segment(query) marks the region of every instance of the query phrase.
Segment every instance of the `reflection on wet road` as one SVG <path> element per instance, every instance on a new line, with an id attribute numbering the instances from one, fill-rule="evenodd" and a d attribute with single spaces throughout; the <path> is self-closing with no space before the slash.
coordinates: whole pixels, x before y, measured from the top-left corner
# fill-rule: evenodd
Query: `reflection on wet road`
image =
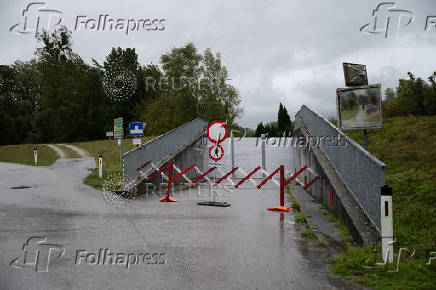
<path id="1" fill-rule="evenodd" d="M 37 167 L 0 163 L 0 289 L 201 289 L 291 289 L 306 289 L 343 287 L 342 281 L 331 277 L 320 253 L 315 251 L 302 240 L 290 213 L 283 214 L 267 211 L 267 207 L 276 206 L 279 202 L 279 192 L 275 185 L 268 183 L 263 191 L 255 189 L 252 184 L 244 184 L 241 189 L 229 191 L 218 188 L 219 199 L 231 203 L 231 207 L 223 208 L 197 206 L 197 201 L 210 199 L 205 185 L 198 191 L 191 189 L 177 193 L 178 203 L 158 203 L 159 196 L 144 196 L 122 207 L 113 207 L 105 202 L 100 192 L 82 184 L 82 180 L 88 173 L 86 168 L 93 166 L 94 161 L 89 158 L 60 160 L 51 167 Z M 24 257 L 23 245 L 30 237 L 46 237 L 46 244 L 31 241 L 25 248 L 28 252 L 27 264 L 20 260 L 22 267 L 12 267 L 8 264 L 16 258 Z M 48 259 L 48 272 L 35 271 L 34 254 L 43 259 Z M 107 257 L 108 253 L 115 256 L 112 260 Z M 24 186 L 19 189 L 10 189 L 18 186 Z M 152 254 L 163 254 L 159 258 Z"/>

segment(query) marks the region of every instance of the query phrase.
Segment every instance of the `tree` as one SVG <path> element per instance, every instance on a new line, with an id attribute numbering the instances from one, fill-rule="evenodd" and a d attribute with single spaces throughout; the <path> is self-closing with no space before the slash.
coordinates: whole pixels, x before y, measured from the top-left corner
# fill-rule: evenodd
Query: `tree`
<path id="1" fill-rule="evenodd" d="M 38 80 L 41 92 L 39 107 L 36 113 L 34 122 L 37 129 L 37 135 L 38 141 L 46 142 L 63 141 L 74 141 L 98 138 L 104 134 L 104 129 L 105 117 L 104 110 L 105 106 L 99 70 L 86 65 L 81 58 L 72 51 L 71 33 L 64 27 L 50 34 L 45 31 L 37 38 L 44 45 L 36 50 L 36 65 L 40 79 Z"/>
<path id="2" fill-rule="evenodd" d="M 383 104 L 384 112 L 386 116 L 425 115 L 436 115 L 436 85 L 434 79 L 436 76 L 436 72 L 434 73 L 428 78 L 429 84 L 420 78 L 416 78 L 412 73 L 408 72 L 409 79 L 400 79 L 395 94 L 392 89 L 387 89 L 385 92 L 385 97 Z"/>
<path id="3" fill-rule="evenodd" d="M 261 135 L 265 133 L 265 129 L 263 124 L 261 121 L 257 126 L 256 130 L 255 131 L 255 136 L 257 137 L 261 137 Z"/>
<path id="4" fill-rule="evenodd" d="M 284 133 L 287 137 L 292 131 L 292 122 L 290 117 L 285 106 L 284 106 L 280 103 L 278 114 L 278 119 L 277 124 L 278 128 L 278 134 L 282 136 Z"/>
<path id="5" fill-rule="evenodd" d="M 201 117 L 210 121 L 216 120 L 227 121 L 228 126 L 236 126 L 235 121 L 243 111 L 239 108 L 240 100 L 237 89 L 227 83 L 228 75 L 226 67 L 222 65 L 220 53 L 214 54 L 210 49 L 206 49 L 203 55 L 198 54 L 197 50 L 191 42 L 180 48 L 173 48 L 169 53 L 161 55 L 162 75 L 155 73 L 156 78 L 160 75 L 161 87 L 156 96 L 150 101 L 144 101 L 138 109 L 136 114 L 143 121 L 147 122 L 147 130 L 149 134 L 159 134 L 192 120 L 196 117 Z"/>
<path id="6" fill-rule="evenodd" d="M 200 109 L 199 115 L 208 121 L 219 120 L 227 121 L 228 124 L 233 124 L 243 111 L 239 106 L 241 102 L 236 88 L 228 84 L 227 85 L 228 73 L 226 67 L 222 65 L 221 56 L 219 53 L 213 54 L 210 49 L 206 49 L 203 56 L 203 64 L 201 69 L 202 75 L 199 85 L 200 91 L 199 105 Z"/>

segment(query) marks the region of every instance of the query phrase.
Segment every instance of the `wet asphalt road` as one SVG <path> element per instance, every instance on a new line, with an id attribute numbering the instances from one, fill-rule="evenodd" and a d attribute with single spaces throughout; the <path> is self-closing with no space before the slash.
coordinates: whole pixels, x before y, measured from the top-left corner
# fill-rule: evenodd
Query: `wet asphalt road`
<path id="1" fill-rule="evenodd" d="M 292 212 L 283 214 L 267 211 L 267 207 L 279 205 L 278 187 L 269 182 L 264 190 L 256 190 L 249 184 L 230 192 L 218 188 L 219 199 L 231 203 L 231 207 L 221 208 L 197 206 L 196 201 L 211 199 L 204 185 L 201 191 L 185 190 L 177 195 L 179 203 L 160 203 L 157 196 L 143 196 L 138 200 L 117 206 L 106 200 L 101 192 L 82 184 L 82 180 L 88 173 L 87 168 L 94 166 L 94 160 L 90 158 L 76 159 L 60 159 L 51 167 L 34 167 L 0 162 L 0 289 L 274 289 L 312 289 L 344 287 L 342 280 L 330 276 L 326 263 L 322 259 L 325 254 L 311 248 L 301 237 L 298 227 L 294 224 Z M 26 248 L 27 260 L 23 262 L 23 246 L 30 237 L 45 237 L 47 241 L 31 240 Z M 39 258 L 38 263 L 39 271 L 35 271 L 35 257 Z M 22 185 L 31 187 L 20 189 L 9 188 Z M 125 260 L 131 260 L 127 270 Z M 105 254 L 110 254 L 116 258 L 108 258 Z M 10 264 L 15 258 L 19 258 L 17 262 Z M 44 268 L 46 260 L 49 267 Z"/>

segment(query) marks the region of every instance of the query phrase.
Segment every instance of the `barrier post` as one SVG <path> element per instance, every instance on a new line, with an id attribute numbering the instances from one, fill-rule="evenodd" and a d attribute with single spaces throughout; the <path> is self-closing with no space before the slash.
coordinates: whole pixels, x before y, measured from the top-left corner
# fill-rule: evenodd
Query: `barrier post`
<path id="1" fill-rule="evenodd" d="M 230 137 L 230 146 L 231 160 L 231 164 L 232 168 L 236 167 L 234 165 L 234 142 L 233 133 L 231 130 Z M 234 173 L 232 173 L 232 177 L 234 180 L 235 176 Z"/>
<path id="2" fill-rule="evenodd" d="M 35 146 L 34 151 L 34 161 L 35 165 L 37 165 L 38 157 L 38 150 Z"/>
<path id="3" fill-rule="evenodd" d="M 384 185 L 381 189 L 381 227 L 382 249 L 382 257 L 385 262 L 393 263 L 393 224 L 392 201 L 392 187 L 388 186 L 389 185 Z"/>
<path id="4" fill-rule="evenodd" d="M 266 139 L 265 134 L 261 134 L 261 157 L 262 155 L 261 165 L 263 170 L 266 170 L 266 166 L 265 153 Z M 266 176 L 264 173 L 263 175 L 264 179 Z"/>
<path id="5" fill-rule="evenodd" d="M 280 206 L 284 207 L 284 186 L 285 181 L 284 176 L 284 167 L 282 164 L 280 167 Z"/>
<path id="6" fill-rule="evenodd" d="M 102 156 L 100 153 L 99 158 L 99 162 L 98 160 L 99 166 L 99 178 L 102 178 Z"/>

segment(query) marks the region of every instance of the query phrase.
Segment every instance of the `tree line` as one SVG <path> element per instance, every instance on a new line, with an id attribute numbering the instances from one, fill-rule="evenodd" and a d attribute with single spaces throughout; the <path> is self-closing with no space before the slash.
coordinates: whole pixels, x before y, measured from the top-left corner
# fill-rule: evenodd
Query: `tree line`
<path id="1" fill-rule="evenodd" d="M 113 118 L 123 117 L 125 124 L 132 121 L 146 122 L 146 134 L 154 135 L 163 133 L 197 117 L 201 117 L 208 121 L 215 120 L 225 121 L 232 126 L 237 126 L 235 121 L 241 114 L 240 97 L 236 88 L 228 83 L 229 77 L 226 67 L 222 64 L 221 55 L 208 48 L 201 54 L 192 43 L 173 48 L 170 52 L 160 55 L 160 65 L 153 64 L 141 65 L 138 60 L 138 56 L 134 48 L 112 48 L 102 64 L 92 58 L 92 64 L 88 64 L 77 54 L 73 52 L 71 32 L 67 28 L 63 27 L 51 33 L 44 32 L 37 36 L 38 42 L 42 45 L 36 49 L 34 58 L 29 61 L 17 61 L 11 65 L 0 65 L 0 145 L 26 143 L 57 142 L 72 142 L 105 138 L 105 131 L 113 130 Z"/>
<path id="2" fill-rule="evenodd" d="M 420 78 L 416 78 L 411 72 L 408 72 L 409 79 L 400 79 L 398 85 L 395 90 L 391 88 L 385 89 L 385 98 L 383 101 L 383 112 L 384 116 L 406 116 L 410 115 L 419 116 L 432 116 L 436 115 L 436 84 L 435 80 L 436 76 L 436 71 L 428 78 L 428 82 Z"/>
<path id="3" fill-rule="evenodd" d="M 293 126 L 291 119 L 285 106 L 280 103 L 278 112 L 277 121 L 267 123 L 264 125 L 261 121 L 257 126 L 253 136 L 257 137 L 261 137 L 262 133 L 269 137 L 277 137 L 285 135 L 286 136 L 292 136 Z"/>

